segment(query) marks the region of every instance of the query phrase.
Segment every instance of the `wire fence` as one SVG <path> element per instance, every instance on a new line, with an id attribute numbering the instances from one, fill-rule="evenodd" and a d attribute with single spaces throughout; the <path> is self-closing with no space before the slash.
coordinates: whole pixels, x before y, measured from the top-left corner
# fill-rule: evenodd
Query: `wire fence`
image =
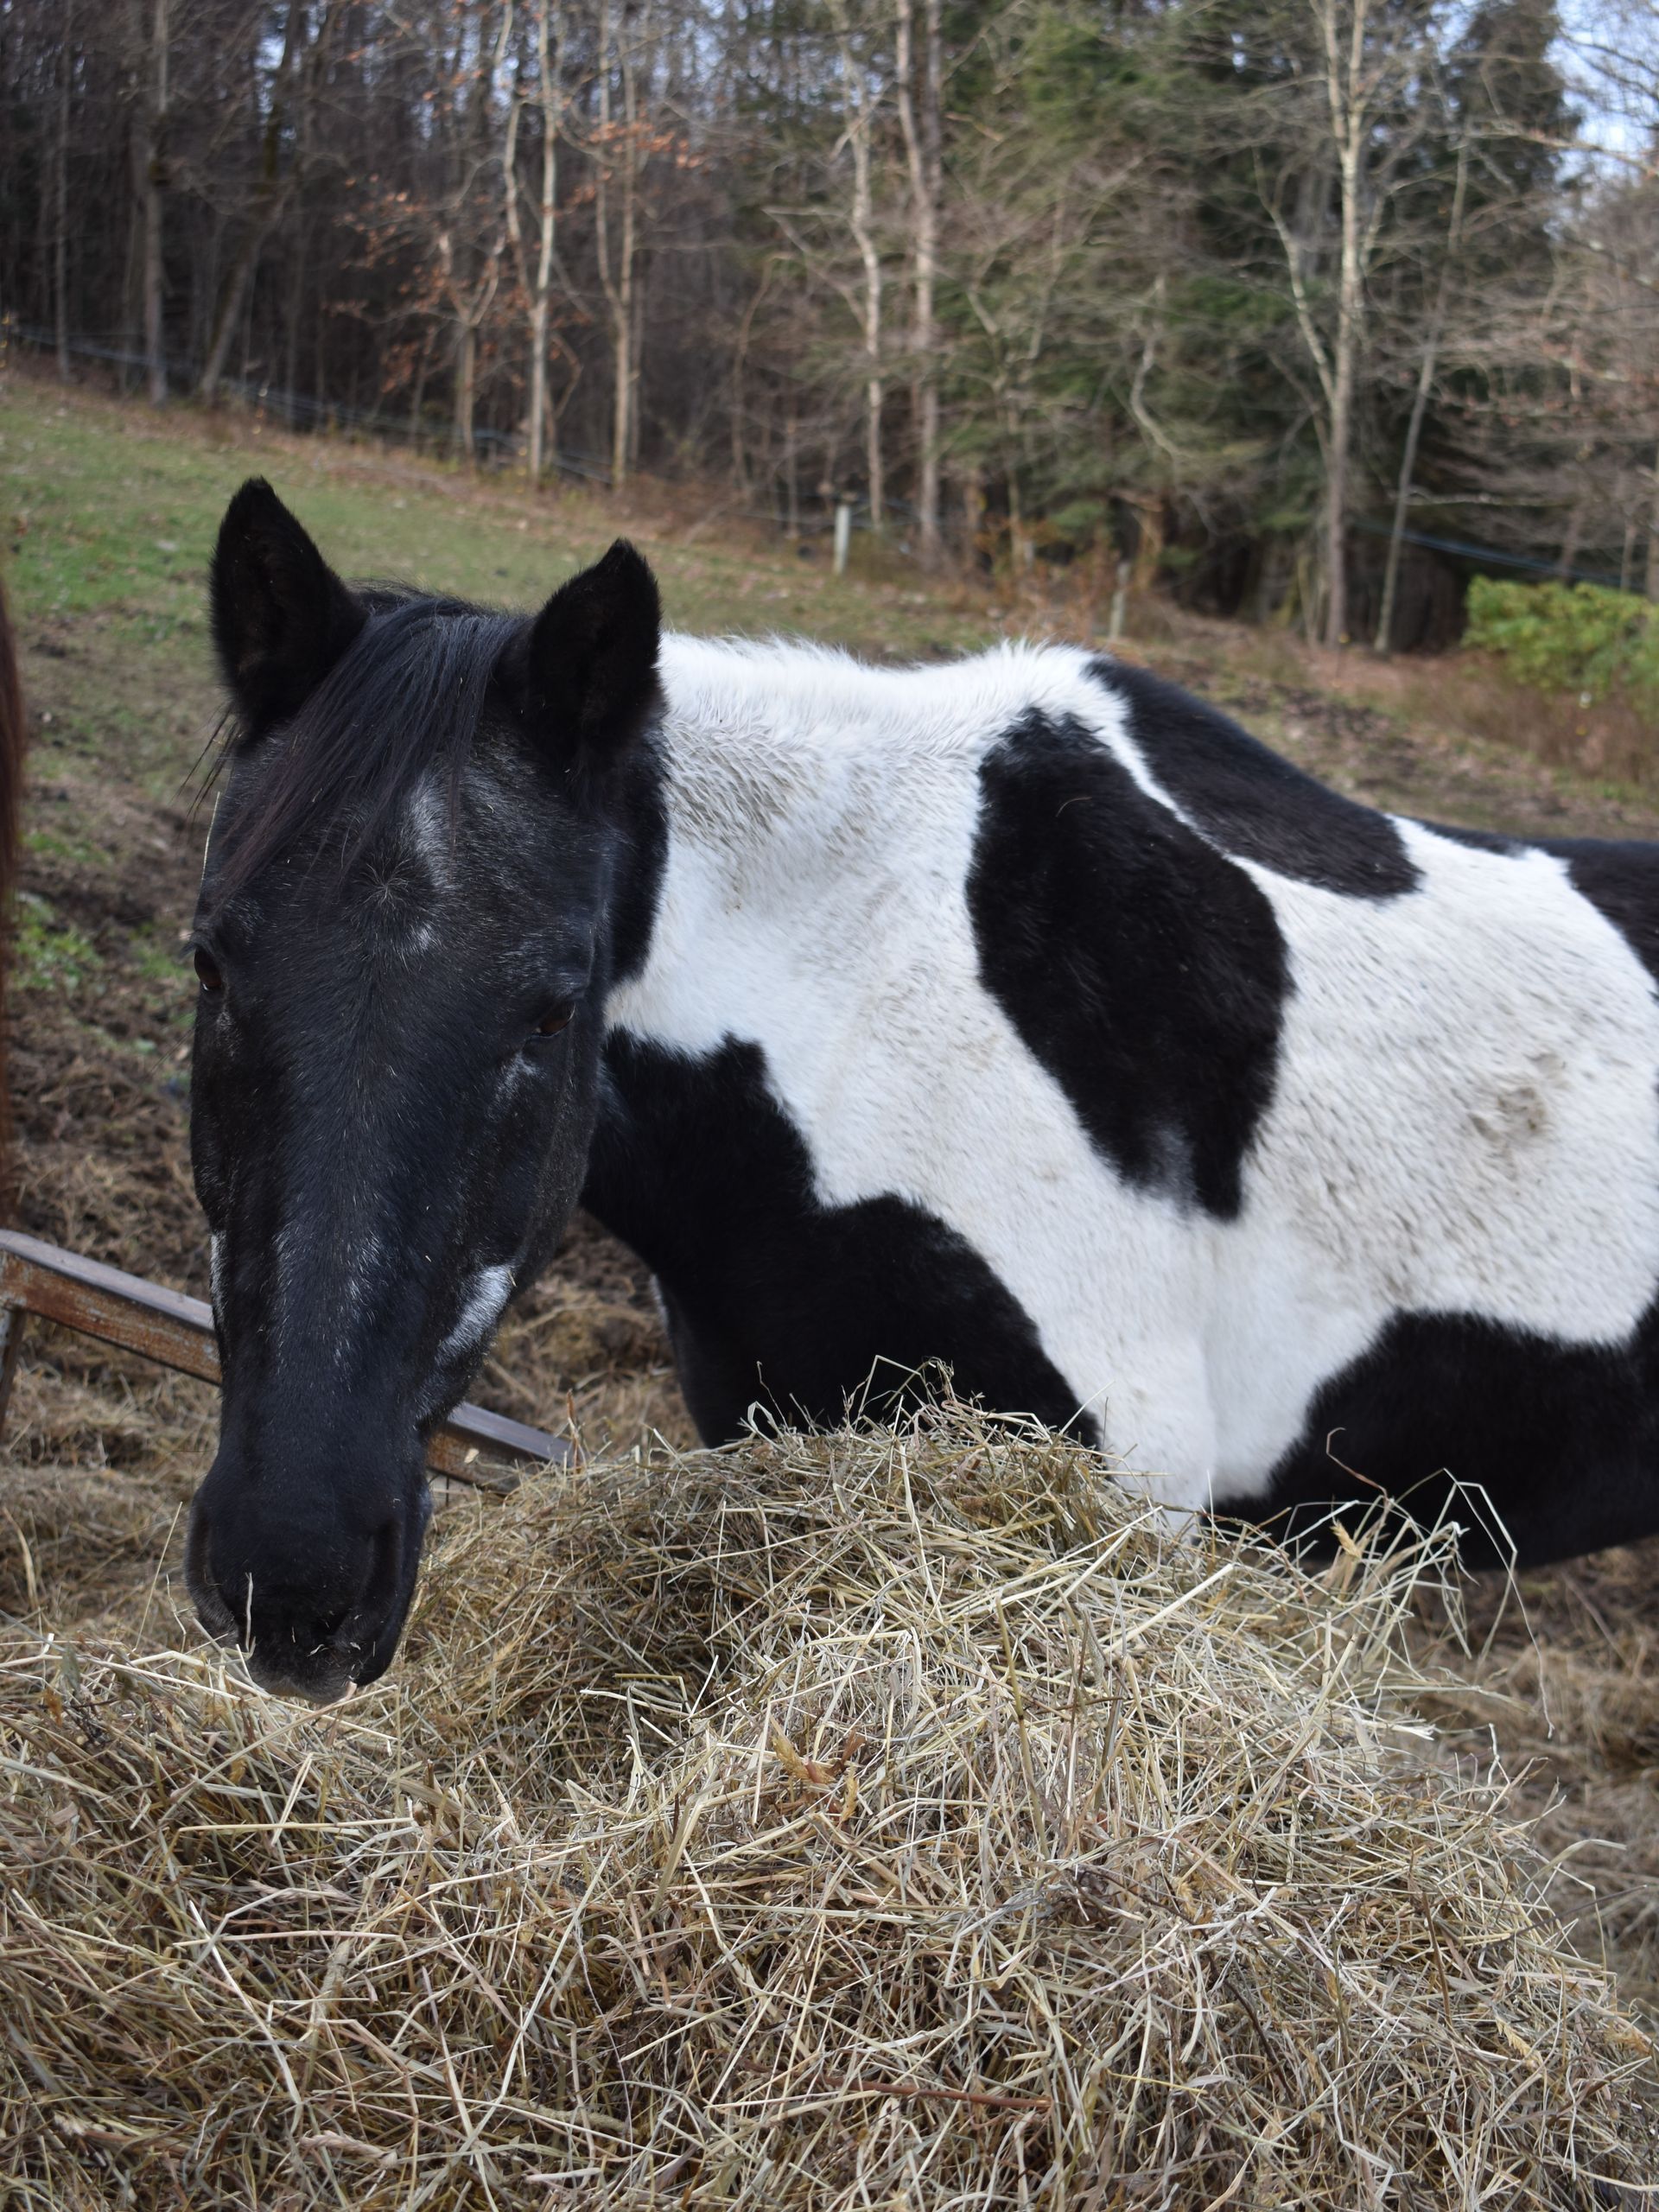
<path id="1" fill-rule="evenodd" d="M 254 413 L 269 416 L 292 430 L 318 434 L 353 434 L 418 450 L 458 452 L 463 441 L 454 422 L 440 422 L 329 400 L 261 378 L 224 374 L 218 390 Z M 839 508 L 851 508 L 851 527 L 868 530 L 873 524 L 867 503 L 847 493 L 804 493 L 793 526 L 801 535 L 834 534 Z M 66 344 L 69 356 L 139 378 L 149 375 L 150 356 L 124 343 L 77 334 Z M 523 467 L 528 442 L 523 434 L 476 425 L 473 432 L 473 460 L 493 469 Z M 613 480 L 610 464 L 598 455 L 562 445 L 543 457 L 548 470 L 585 484 L 609 489 Z M 59 349 L 55 332 L 0 315 L 0 359 L 8 341 L 54 355 Z M 168 355 L 164 364 L 168 387 L 182 395 L 196 391 L 202 365 L 186 357 Z M 777 509 L 736 501 L 721 502 L 721 512 L 783 527 L 787 518 Z M 888 499 L 887 512 L 901 526 L 912 519 L 912 509 L 903 500 Z"/>
<path id="2" fill-rule="evenodd" d="M 1466 541 L 1407 530 L 1402 533 L 1402 543 L 1477 563 L 1480 567 L 1503 566 L 1533 572 L 1562 581 L 1588 583 L 1611 590 L 1630 589 L 1618 577 L 1570 566 L 1564 569 L 1558 562 Z M 1360 533 L 1385 537 L 1392 536 L 1391 525 L 1360 518 L 1351 525 Z"/>
<path id="3" fill-rule="evenodd" d="M 268 414 L 294 429 L 362 431 L 390 442 L 424 447 L 461 445 L 461 435 L 453 423 L 441 425 L 378 409 L 355 406 L 257 378 L 226 373 L 219 378 L 219 391 L 254 411 Z M 149 373 L 150 357 L 130 346 L 77 335 L 65 347 L 70 357 L 144 377 Z M 473 431 L 474 457 L 497 466 L 521 461 L 525 448 L 522 435 L 479 425 Z M 548 465 L 563 474 L 609 486 L 610 468 L 598 457 L 562 450 L 548 454 Z M 59 350 L 55 334 L 38 326 L 0 317 L 0 343 L 9 340 L 54 353 Z M 164 367 L 169 388 L 183 393 L 196 390 L 202 365 L 187 358 L 168 356 Z"/>
<path id="4" fill-rule="evenodd" d="M 220 390 L 251 411 L 270 416 L 290 429 L 365 435 L 385 442 L 422 449 L 458 450 L 462 440 L 456 426 L 330 400 L 263 379 L 227 374 L 220 378 Z M 1487 544 L 1407 529 L 1402 543 L 1487 568 L 1507 568 L 1613 590 L 1630 588 L 1620 577 Z M 812 493 L 795 518 L 796 530 L 812 536 L 873 527 L 867 501 L 842 493 Z M 79 335 L 67 341 L 69 356 L 135 375 L 149 375 L 149 355 L 120 343 Z M 497 469 L 524 465 L 527 451 L 524 435 L 481 425 L 473 429 L 474 460 Z M 545 466 L 563 476 L 607 489 L 613 482 L 613 471 L 602 457 L 562 447 L 546 454 Z M 56 333 L 0 315 L 0 359 L 9 341 L 55 354 L 59 348 Z M 171 355 L 165 363 L 168 385 L 184 393 L 197 388 L 201 364 Z M 775 509 L 734 502 L 722 504 L 721 512 L 783 526 L 786 518 Z M 1384 537 L 1393 535 L 1391 524 L 1361 517 L 1350 525 L 1358 533 Z M 902 499 L 889 499 L 887 511 L 900 528 L 913 519 L 912 509 Z"/>

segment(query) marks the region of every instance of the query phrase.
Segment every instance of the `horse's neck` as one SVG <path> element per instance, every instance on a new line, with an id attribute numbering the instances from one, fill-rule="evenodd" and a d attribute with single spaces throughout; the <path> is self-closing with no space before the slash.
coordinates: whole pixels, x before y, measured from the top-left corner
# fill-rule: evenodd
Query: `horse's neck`
<path id="1" fill-rule="evenodd" d="M 836 652 L 786 645 L 743 646 L 671 636 L 662 655 L 667 709 L 663 734 L 669 848 L 644 969 L 613 995 L 612 1020 L 691 1051 L 713 1048 L 723 1034 L 761 1035 L 767 1022 L 805 1018 L 857 991 L 906 944 L 919 956 L 960 904 L 978 807 L 977 765 L 990 734 L 1008 727 L 1056 686 L 1075 686 L 1081 654 L 1007 649 L 938 669 L 874 670 Z"/>

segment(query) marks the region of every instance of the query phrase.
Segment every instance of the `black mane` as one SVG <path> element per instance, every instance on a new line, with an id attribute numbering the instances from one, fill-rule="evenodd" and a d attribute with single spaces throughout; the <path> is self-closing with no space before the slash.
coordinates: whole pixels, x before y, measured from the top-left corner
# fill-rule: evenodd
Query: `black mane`
<path id="1" fill-rule="evenodd" d="M 448 785 L 451 809 L 502 654 L 528 627 L 528 617 L 377 586 L 359 594 L 369 618 L 338 662 L 280 733 L 263 734 L 233 716 L 211 773 L 215 778 L 243 754 L 267 745 L 279 748 L 249 818 L 228 830 L 219 855 L 215 888 L 221 899 L 242 890 L 263 868 L 318 830 L 317 851 L 337 837 L 340 868 L 348 868 L 404 804 L 417 785 L 435 771 Z"/>

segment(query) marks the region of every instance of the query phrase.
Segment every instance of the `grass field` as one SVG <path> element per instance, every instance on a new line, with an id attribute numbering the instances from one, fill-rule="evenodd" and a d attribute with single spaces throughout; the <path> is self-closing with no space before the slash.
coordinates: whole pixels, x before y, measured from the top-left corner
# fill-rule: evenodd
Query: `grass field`
<path id="1" fill-rule="evenodd" d="M 511 480 L 477 480 L 372 448 L 292 439 L 233 418 L 164 417 L 15 374 L 0 389 L 0 540 L 35 726 L 13 1025 L 22 1222 L 43 1236 L 190 1289 L 204 1288 L 204 1241 L 188 1176 L 185 1062 L 192 994 L 177 961 L 202 845 L 190 784 L 219 708 L 203 607 L 207 563 L 223 505 L 245 474 L 267 474 L 346 573 L 397 575 L 490 600 L 530 605 L 624 531 L 657 564 L 671 618 L 680 627 L 808 633 L 882 658 L 941 657 L 1019 630 L 1098 640 L 1102 610 L 1060 581 L 1018 598 L 988 582 L 925 583 L 898 554 L 861 546 L 847 579 L 710 498 L 645 488 L 626 506 L 570 492 L 534 499 Z M 1502 1619 L 1497 1592 L 1475 1592 L 1476 1621 L 1491 1642 L 1439 1700 L 1449 1747 L 1530 1770 L 1516 1795 L 1560 1859 L 1559 1894 L 1587 1948 L 1606 1950 L 1637 2001 L 1659 2010 L 1659 1546 L 1528 1578 Z M 1157 605 L 1135 608 L 1126 651 L 1230 707 L 1262 735 L 1355 795 L 1482 827 L 1659 835 L 1654 797 L 1569 772 L 1481 730 L 1529 731 L 1525 695 L 1495 699 L 1449 667 L 1334 660 L 1285 639 L 1173 616 Z M 161 1631 L 174 1617 L 180 1512 L 211 1453 L 213 1394 L 68 1338 L 35 1335 L 0 1465 L 0 1609 L 71 1636 Z M 557 1268 L 506 1327 L 479 1395 L 546 1427 L 572 1421 L 591 1446 L 688 1436 L 658 1326 L 638 1267 L 593 1227 L 579 1224 Z"/>

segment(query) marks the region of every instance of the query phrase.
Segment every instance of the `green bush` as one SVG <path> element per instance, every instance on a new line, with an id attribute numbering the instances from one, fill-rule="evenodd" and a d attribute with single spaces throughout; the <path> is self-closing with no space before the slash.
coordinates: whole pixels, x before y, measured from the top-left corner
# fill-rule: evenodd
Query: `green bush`
<path id="1" fill-rule="evenodd" d="M 1573 693 L 1593 701 L 1618 697 L 1642 709 L 1659 714 L 1659 601 L 1592 584 L 1503 582 L 1478 576 L 1470 585 L 1465 644 L 1491 652 L 1516 678 L 1544 690 Z"/>

